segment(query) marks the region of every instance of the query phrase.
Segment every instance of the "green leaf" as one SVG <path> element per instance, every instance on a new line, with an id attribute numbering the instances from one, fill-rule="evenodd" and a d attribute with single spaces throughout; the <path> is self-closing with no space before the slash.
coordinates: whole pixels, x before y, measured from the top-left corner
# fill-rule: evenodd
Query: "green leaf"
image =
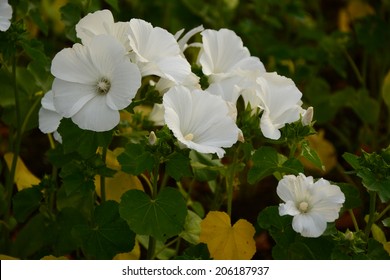
<path id="1" fill-rule="evenodd" d="M 252 167 L 248 173 L 248 182 L 252 184 L 276 172 L 284 173 L 289 174 L 297 174 L 302 171 L 302 165 L 294 161 L 288 160 L 285 156 L 278 153 L 275 149 L 271 147 L 264 146 L 255 151 L 252 157 L 253 163 Z"/>
<path id="2" fill-rule="evenodd" d="M 113 131 L 101 132 L 95 132 L 93 131 L 80 129 L 77 125 L 73 123 L 71 119 L 62 119 L 59 127 L 57 131 L 61 134 L 63 141 L 63 145 L 64 153 L 68 153 L 75 152 L 79 153 L 83 158 L 87 158 L 95 154 L 98 147 L 107 147 L 111 143 Z"/>
<path id="3" fill-rule="evenodd" d="M 178 181 L 183 177 L 190 177 L 192 174 L 190 166 L 190 159 L 182 154 L 177 152 L 170 156 L 167 161 L 166 166 L 166 172 L 177 181 Z"/>
<path id="4" fill-rule="evenodd" d="M 341 211 L 342 212 L 349 209 L 353 209 L 361 206 L 362 204 L 362 199 L 361 201 L 359 190 L 355 187 L 351 185 L 344 183 L 337 183 L 337 187 L 338 185 L 343 193 L 344 193 L 345 197 L 345 202 L 343 203 L 343 207 Z"/>
<path id="5" fill-rule="evenodd" d="M 184 231 L 180 233 L 180 237 L 187 241 L 188 242 L 195 245 L 199 243 L 199 238 L 201 230 L 201 228 L 200 224 L 202 220 L 196 213 L 189 210 L 188 209 L 188 213 L 186 217 L 184 227 Z"/>
<path id="6" fill-rule="evenodd" d="M 357 90 L 347 104 L 351 108 L 352 108 L 362 121 L 364 123 L 370 124 L 374 124 L 378 121 L 380 110 L 380 106 L 377 100 L 369 96 L 368 90 L 363 89 L 359 89 L 361 90 Z"/>
<path id="7" fill-rule="evenodd" d="M 301 155 L 312 163 L 317 167 L 323 170 L 325 170 L 325 168 L 320 158 L 315 150 L 311 148 L 309 142 L 307 141 L 303 141 L 301 144 L 301 148 L 302 150 Z"/>
<path id="8" fill-rule="evenodd" d="M 359 157 L 356 155 L 349 153 L 345 153 L 341 156 L 356 170 L 360 168 Z"/>
<path id="9" fill-rule="evenodd" d="M 390 217 L 385 218 L 383 221 L 382 219 L 382 224 L 386 227 L 390 227 Z"/>
<path id="10" fill-rule="evenodd" d="M 41 192 L 38 187 L 33 187 L 31 188 L 27 188 L 22 190 L 15 194 L 13 198 L 13 213 L 15 218 L 18 222 L 23 223 L 33 212 L 39 208 L 41 201 L 43 197 Z"/>
<path id="11" fill-rule="evenodd" d="M 385 77 L 383 82 L 381 91 L 382 97 L 384 101 L 387 106 L 387 107 L 390 112 L 390 70 Z"/>
<path id="12" fill-rule="evenodd" d="M 203 182 L 208 181 L 215 180 L 219 174 L 219 170 L 223 168 L 223 166 L 219 159 L 213 159 L 212 155 L 210 154 L 203 154 L 199 153 L 194 150 L 191 150 L 190 155 L 191 163 L 194 174 L 196 179 Z"/>
<path id="13" fill-rule="evenodd" d="M 175 257 L 176 260 L 210 260 L 210 254 L 208 250 L 207 245 L 204 243 L 200 243 L 198 244 L 190 247 L 186 249 L 183 253 L 183 255 Z"/>
<path id="14" fill-rule="evenodd" d="M 118 156 L 118 160 L 122 167 L 123 171 L 137 176 L 138 175 L 146 171 L 150 171 L 153 169 L 155 162 L 155 158 L 151 152 L 146 151 L 144 145 L 131 143 L 126 145 L 125 151 Z"/>
<path id="15" fill-rule="evenodd" d="M 163 241 L 182 232 L 184 228 L 185 219 L 187 215 L 187 210 L 185 200 L 179 191 L 169 187 L 165 187 L 158 195 L 156 199 L 152 199 L 145 193 L 139 190 L 130 190 L 123 194 L 119 208 L 119 211 L 122 218 L 126 220 L 132 230 L 138 234 L 143 235 L 150 235 L 158 240 Z"/>
<path id="16" fill-rule="evenodd" d="M 283 216 L 279 216 L 278 206 L 269 206 L 261 211 L 258 216 L 257 221 L 258 225 L 263 229 L 267 230 L 273 238 L 277 244 L 281 246 L 286 248 L 296 239 L 297 233 L 293 230 L 291 225 L 292 223 L 292 217 L 287 215 Z"/>
<path id="17" fill-rule="evenodd" d="M 53 233 L 54 237 L 53 240 L 53 244 L 55 255 L 60 256 L 64 255 L 69 254 L 78 249 L 79 246 L 77 238 L 76 238 L 71 234 L 74 227 L 87 224 L 86 220 L 83 216 L 79 209 L 73 208 L 65 208 L 60 211 L 56 217 L 55 225 L 54 223 L 53 228 Z"/>
<path id="18" fill-rule="evenodd" d="M 75 226 L 72 232 L 81 242 L 81 249 L 88 259 L 112 259 L 117 254 L 131 251 L 135 243 L 135 235 L 129 228 L 127 224 L 120 216 L 118 210 L 118 203 L 114 201 L 106 201 L 106 202 L 96 207 L 92 224 L 89 226 L 85 225 Z"/>
<path id="19" fill-rule="evenodd" d="M 50 237 L 51 236 L 47 234 L 50 232 L 50 225 L 48 221 L 43 214 L 39 213 L 37 215 L 28 220 L 28 221 L 21 230 L 17 233 L 16 238 L 14 242 L 12 250 L 11 255 L 17 256 L 22 259 L 28 259 L 26 258 L 35 259 L 39 259 L 44 256 L 39 255 L 35 255 L 49 242 Z"/>

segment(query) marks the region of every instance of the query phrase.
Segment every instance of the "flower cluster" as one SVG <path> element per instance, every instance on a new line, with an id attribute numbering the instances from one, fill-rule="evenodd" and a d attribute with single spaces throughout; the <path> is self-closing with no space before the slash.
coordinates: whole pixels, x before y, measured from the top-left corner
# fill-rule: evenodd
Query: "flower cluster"
<path id="1" fill-rule="evenodd" d="M 172 130 L 180 145 L 204 153 L 216 153 L 221 159 L 225 152 L 223 148 L 231 147 L 237 140 L 243 140 L 243 136 L 236 124 L 236 103 L 240 95 L 257 112 L 261 112 L 260 128 L 264 136 L 271 139 L 280 139 L 280 130 L 285 124 L 295 122 L 307 114 L 301 106 L 301 93 L 292 80 L 274 73 L 268 73 L 259 58 L 251 56 L 240 37 L 229 29 L 205 30 L 201 25 L 182 36 L 183 29 L 174 35 L 141 19 L 132 19 L 128 22 L 115 22 L 110 11 L 104 10 L 89 14 L 80 20 L 76 27 L 77 37 L 82 41 L 59 52 L 53 59 L 51 71 L 55 78 L 50 92 L 42 100 L 42 107 L 40 113 L 40 129 L 46 133 L 56 131 L 62 118 L 71 118 L 80 128 L 95 131 L 106 131 L 115 128 L 120 120 L 119 111 L 129 106 L 140 87 L 142 79 L 146 77 L 154 81 L 155 87 L 163 96 L 163 104 L 155 104 L 150 118 L 157 125 L 166 125 Z M 200 48 L 196 62 L 208 81 L 208 87 L 201 89 L 200 78 L 191 71 L 191 66 L 183 52 L 189 47 Z M 197 33 L 201 34 L 202 42 L 188 44 L 189 39 Z M 312 121 L 310 116 L 306 124 Z"/>

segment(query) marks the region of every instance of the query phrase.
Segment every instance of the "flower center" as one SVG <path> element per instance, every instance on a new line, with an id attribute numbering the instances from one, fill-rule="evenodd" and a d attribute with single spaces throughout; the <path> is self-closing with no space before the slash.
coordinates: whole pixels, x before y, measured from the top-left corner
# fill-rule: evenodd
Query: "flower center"
<path id="1" fill-rule="evenodd" d="M 185 137 L 184 135 L 184 139 L 188 141 L 192 141 L 194 137 L 195 136 L 191 133 L 187 134 Z"/>
<path id="2" fill-rule="evenodd" d="M 96 87 L 96 92 L 101 95 L 106 94 L 108 93 L 111 87 L 111 83 L 110 82 L 107 78 L 103 77 L 97 82 Z"/>
<path id="3" fill-rule="evenodd" d="M 302 213 L 306 213 L 308 209 L 309 205 L 307 202 L 303 201 L 299 204 L 299 208 L 298 206 L 300 212 Z"/>

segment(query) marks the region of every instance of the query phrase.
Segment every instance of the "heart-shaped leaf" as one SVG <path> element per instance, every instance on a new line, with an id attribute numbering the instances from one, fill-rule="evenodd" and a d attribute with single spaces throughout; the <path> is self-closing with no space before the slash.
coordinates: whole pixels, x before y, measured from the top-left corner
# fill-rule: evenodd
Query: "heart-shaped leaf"
<path id="1" fill-rule="evenodd" d="M 129 228 L 125 221 L 119 216 L 118 207 L 118 203 L 114 201 L 107 201 L 95 208 L 93 224 L 89 226 L 85 225 L 75 226 L 73 233 L 81 242 L 82 249 L 87 258 L 94 259 L 112 259 L 116 254 L 131 251 L 135 243 L 135 235 Z"/>
<path id="2" fill-rule="evenodd" d="M 150 235 L 158 240 L 165 241 L 166 239 L 179 234 L 183 229 L 187 211 L 185 200 L 179 191 L 173 188 L 165 187 L 154 200 L 141 190 L 128 190 L 121 198 L 121 202 L 119 207 L 119 211 L 122 218 L 126 220 L 131 229 L 138 234 L 143 235 Z"/>
<path id="3" fill-rule="evenodd" d="M 201 223 L 201 232 L 199 241 L 207 244 L 210 254 L 213 259 L 224 259 L 231 260 L 236 259 L 247 260 L 252 258 L 256 251 L 256 247 L 254 239 L 255 229 L 249 222 L 243 219 L 238 220 L 232 227 L 231 225 L 231 221 L 229 216 L 224 212 L 214 211 L 210 211 Z"/>

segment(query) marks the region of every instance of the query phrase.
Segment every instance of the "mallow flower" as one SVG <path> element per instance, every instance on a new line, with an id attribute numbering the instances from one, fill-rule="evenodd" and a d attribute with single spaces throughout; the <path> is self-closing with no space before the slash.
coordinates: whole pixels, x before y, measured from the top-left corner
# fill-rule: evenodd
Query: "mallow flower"
<path id="1" fill-rule="evenodd" d="M 12 17 L 12 8 L 9 4 L 7 0 L 0 0 L 0 31 L 7 31 L 12 23 L 10 21 Z"/>
<path id="2" fill-rule="evenodd" d="M 259 106 L 262 111 L 262 114 L 260 122 L 260 129 L 265 137 L 276 140 L 281 137 L 280 129 L 288 123 L 292 123 L 300 119 L 300 117 L 304 112 L 301 106 L 302 102 L 301 100 L 302 94 L 291 79 L 277 74 L 276 72 L 267 72 L 257 79 L 259 87 L 258 93 L 262 103 Z"/>
<path id="3" fill-rule="evenodd" d="M 219 158 L 223 157 L 225 153 L 224 148 L 230 147 L 237 142 L 241 132 L 235 122 L 231 109 L 227 103 L 220 97 L 201 90 L 191 90 L 183 86 L 177 86 L 172 88 L 163 96 L 164 114 L 165 122 L 174 135 L 182 146 L 195 150 L 201 153 L 216 153 Z"/>
<path id="4" fill-rule="evenodd" d="M 243 43 L 241 39 L 234 31 L 227 29 L 221 29 L 217 31 L 215 30 L 207 29 L 201 32 L 203 45 L 198 56 L 198 62 L 201 66 L 204 74 L 209 77 L 211 83 L 216 82 L 234 75 L 240 75 L 240 71 L 245 71 L 243 73 L 247 71 L 253 71 L 264 74 L 265 70 L 263 63 L 257 57 L 251 56 L 249 50 L 243 46 Z"/>
<path id="5" fill-rule="evenodd" d="M 322 178 L 314 182 L 311 176 L 307 177 L 301 173 L 297 176 L 293 175 L 285 175 L 279 182 L 276 190 L 278 195 L 284 202 L 279 205 L 279 212 L 280 216 L 289 215 L 293 216 L 292 226 L 295 231 L 306 237 L 319 237 L 324 233 L 327 227 L 327 222 L 333 222 L 338 218 L 340 209 L 345 200 L 345 196 L 338 186 L 332 184 L 328 181 Z"/>
<path id="6" fill-rule="evenodd" d="M 130 104 L 141 84 L 141 77 L 140 72 L 137 66 L 129 61 L 124 46 L 111 36 L 107 35 L 96 35 L 87 45 L 76 44 L 71 48 L 64 49 L 55 56 L 52 62 L 51 71 L 55 78 L 52 87 L 54 95 L 53 103 L 56 111 L 63 117 L 72 119 L 80 128 L 95 131 L 107 131 L 112 129 L 119 123 L 120 117 L 119 110 L 124 109 Z"/>

